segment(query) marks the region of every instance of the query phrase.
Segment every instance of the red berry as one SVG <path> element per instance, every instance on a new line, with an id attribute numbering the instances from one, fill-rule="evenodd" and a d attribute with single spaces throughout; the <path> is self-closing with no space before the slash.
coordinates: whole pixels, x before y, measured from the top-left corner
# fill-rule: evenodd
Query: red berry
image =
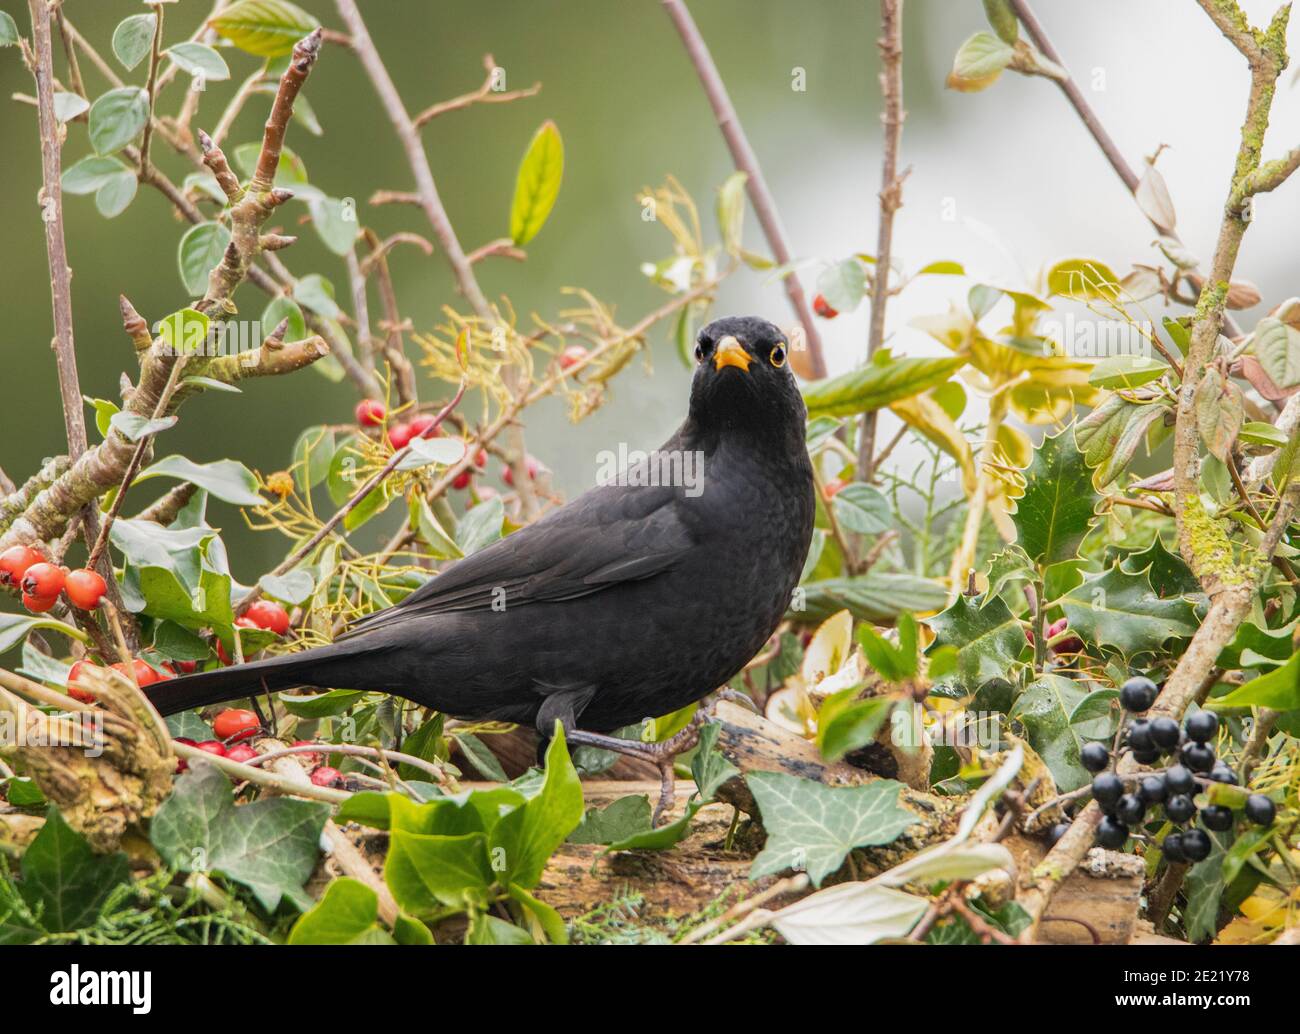
<path id="1" fill-rule="evenodd" d="M 247 743 L 236 743 L 227 750 L 226 756 L 231 760 L 245 763 L 257 757 L 259 752 Z"/>
<path id="2" fill-rule="evenodd" d="M 25 608 L 34 613 L 43 613 L 49 611 L 56 604 L 58 599 L 57 595 L 53 596 L 34 596 L 24 593 L 22 596 L 22 602 Z"/>
<path id="3" fill-rule="evenodd" d="M 405 447 L 414 435 L 411 424 L 407 423 L 399 423 L 389 427 L 387 434 L 389 442 L 394 450 L 399 450 Z"/>
<path id="4" fill-rule="evenodd" d="M 817 315 L 829 320 L 835 318 L 839 313 L 827 301 L 823 295 L 819 293 L 814 297 L 813 304 L 813 308 Z"/>
<path id="5" fill-rule="evenodd" d="M 100 670 L 97 666 L 85 660 L 81 660 L 74 663 L 69 671 L 67 680 L 68 684 L 68 695 L 83 703 L 93 703 L 96 698 L 92 693 L 75 685 L 80 678 L 90 672 Z"/>
<path id="6" fill-rule="evenodd" d="M 188 764 L 186 760 L 178 757 L 175 772 L 178 774 L 182 773 L 188 769 Z M 197 742 L 190 738 L 186 737 L 176 737 L 174 742 L 183 744 L 197 748 Z"/>
<path id="7" fill-rule="evenodd" d="M 160 681 L 161 677 L 151 666 L 137 657 L 132 662 L 130 671 L 124 662 L 113 663 L 110 667 L 128 677 L 133 678 L 136 685 L 142 688 Z"/>
<path id="8" fill-rule="evenodd" d="M 420 438 L 428 436 L 430 431 L 434 430 L 434 437 L 438 436 L 441 432 L 435 429 L 435 423 L 436 417 L 426 414 L 413 417 L 406 426 L 410 429 L 409 439 Z"/>
<path id="9" fill-rule="evenodd" d="M 363 427 L 378 427 L 384 422 L 386 411 L 384 405 L 375 399 L 365 399 L 357 404 L 354 411 L 356 422 Z"/>
<path id="10" fill-rule="evenodd" d="M 1063 617 L 1049 625 L 1046 636 L 1050 639 L 1065 631 L 1068 626 L 1068 619 Z"/>
<path id="11" fill-rule="evenodd" d="M 64 588 L 66 577 L 64 569 L 46 562 L 39 562 L 26 569 L 21 581 L 22 592 L 28 596 L 39 598 L 56 598 Z"/>
<path id="12" fill-rule="evenodd" d="M 314 762 L 319 762 L 323 755 L 316 753 L 306 753 L 298 755 L 302 760 Z M 314 747 L 318 745 L 314 741 L 300 740 L 292 743 L 291 746 L 296 747 Z"/>
<path id="13" fill-rule="evenodd" d="M 91 610 L 98 606 L 107 591 L 107 585 L 104 578 L 95 571 L 83 568 L 73 571 L 66 576 L 64 587 L 69 599 L 74 606 L 84 610 Z"/>
<path id="14" fill-rule="evenodd" d="M 193 674 L 197 669 L 198 661 L 194 660 L 177 660 L 173 662 L 174 668 L 182 674 Z"/>
<path id="15" fill-rule="evenodd" d="M 226 747 L 221 742 L 214 740 L 202 742 L 195 744 L 196 748 L 219 757 L 227 757 L 227 752 Z"/>
<path id="16" fill-rule="evenodd" d="M 831 499 L 846 487 L 846 482 L 839 478 L 832 478 L 826 482 L 823 488 L 823 497 L 827 500 Z"/>
<path id="17" fill-rule="evenodd" d="M 268 600 L 258 600 L 249 606 L 244 616 L 260 628 L 269 630 L 280 636 L 284 635 L 289 629 L 289 616 L 285 608 L 278 604 Z"/>
<path id="18" fill-rule="evenodd" d="M 480 469 L 485 469 L 488 461 L 488 455 L 486 449 L 479 449 L 474 460 L 474 465 Z"/>
<path id="19" fill-rule="evenodd" d="M 249 739 L 260 730 L 260 721 L 255 713 L 246 709 L 228 709 L 221 712 L 213 723 L 214 732 L 223 741 L 233 740 L 237 741 Z"/>
<path id="20" fill-rule="evenodd" d="M 1035 637 L 1031 628 L 1027 627 L 1024 630 L 1025 637 L 1027 642 L 1032 645 L 1035 641 Z"/>
<path id="21" fill-rule="evenodd" d="M 538 461 L 530 455 L 525 458 L 525 467 L 530 481 L 535 479 L 541 467 Z M 503 468 L 502 478 L 507 485 L 514 486 L 514 477 L 513 470 L 509 465 Z"/>
<path id="22" fill-rule="evenodd" d="M 313 784 L 322 787 L 328 787 L 336 785 L 342 778 L 342 774 L 336 769 L 329 766 L 322 765 L 314 770 L 311 774 L 310 779 Z"/>
<path id="23" fill-rule="evenodd" d="M 215 645 L 216 652 L 220 660 L 223 665 L 229 665 L 233 663 L 232 659 L 226 651 L 223 644 L 219 638 L 214 638 L 213 642 Z"/>
<path id="24" fill-rule="evenodd" d="M 42 554 L 25 545 L 16 545 L 0 553 L 0 585 L 16 587 L 20 585 L 24 575 L 28 568 L 43 561 Z"/>
<path id="25" fill-rule="evenodd" d="M 457 490 L 463 490 L 467 488 L 471 481 L 472 475 L 470 470 L 467 469 L 456 476 L 453 480 L 452 487 Z"/>
<path id="26" fill-rule="evenodd" d="M 567 346 L 560 354 L 559 361 L 561 368 L 567 370 L 586 358 L 589 354 L 589 350 L 584 346 L 577 344 Z"/>

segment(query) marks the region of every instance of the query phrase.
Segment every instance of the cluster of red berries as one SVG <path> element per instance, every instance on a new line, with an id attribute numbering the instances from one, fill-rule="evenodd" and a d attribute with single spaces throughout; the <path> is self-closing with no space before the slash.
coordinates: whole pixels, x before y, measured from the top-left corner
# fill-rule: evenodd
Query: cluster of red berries
<path id="1" fill-rule="evenodd" d="M 435 425 L 435 417 L 425 414 L 414 416 L 410 421 L 395 424 L 387 429 L 386 436 L 388 442 L 395 451 L 406 447 L 412 440 L 429 436 L 430 432 L 436 437 L 442 433 Z M 382 402 L 372 399 L 365 399 L 357 404 L 354 413 L 357 424 L 363 428 L 378 428 L 383 426 L 388 412 Z M 587 349 L 576 345 L 565 349 L 560 358 L 561 367 L 568 369 L 587 354 Z M 470 486 L 474 471 L 468 467 L 453 479 L 453 489 L 464 490 Z M 474 466 L 480 470 L 486 467 L 488 458 L 486 450 L 480 448 L 474 458 Z M 506 475 L 507 484 L 511 483 L 508 469 Z M 535 465 L 536 461 L 530 457 L 529 463 Z M 534 467 L 530 465 L 530 472 L 534 472 Z"/>
<path id="2" fill-rule="evenodd" d="M 85 568 L 72 571 L 46 561 L 38 551 L 26 545 L 16 545 L 0 553 L 0 585 L 19 589 L 24 606 L 33 613 L 42 613 L 52 609 L 62 592 L 73 606 L 86 611 L 98 606 L 107 591 L 105 579 L 95 571 Z"/>
<path id="3" fill-rule="evenodd" d="M 1050 624 L 1046 630 L 1046 639 L 1052 652 L 1056 654 L 1076 654 L 1082 652 L 1084 648 L 1084 643 L 1077 635 L 1055 642 L 1051 642 L 1068 630 L 1068 620 L 1065 616 Z M 1033 629 L 1025 628 L 1025 635 L 1029 644 L 1033 645 L 1035 641 Z"/>
<path id="4" fill-rule="evenodd" d="M 261 722 L 252 710 L 231 708 L 221 711 L 213 721 L 213 729 L 216 739 L 198 742 L 186 737 L 177 737 L 177 741 L 194 747 L 207 753 L 244 764 L 258 757 L 260 753 L 248 742 L 261 731 Z M 314 785 L 327 787 L 339 785 L 343 777 L 337 769 L 321 763 L 322 754 L 310 753 L 303 756 L 314 765 L 309 777 Z M 317 746 L 313 741 L 298 740 L 293 743 L 294 747 Z M 184 760 L 178 760 L 177 773 L 185 771 L 188 766 Z"/>
<path id="5" fill-rule="evenodd" d="M 1097 844 L 1108 849 L 1121 849 L 1135 830 L 1152 821 L 1160 807 L 1168 821 L 1181 828 L 1167 834 L 1159 847 L 1168 862 L 1198 862 L 1208 858 L 1213 846 L 1207 831 L 1230 831 L 1237 820 L 1232 809 L 1215 803 L 1198 808 L 1193 795 L 1213 782 L 1237 784 L 1237 775 L 1217 756 L 1211 744 L 1220 726 L 1216 715 L 1203 709 L 1190 715 L 1182 727 L 1171 717 L 1129 717 L 1124 732 L 1124 743 L 1138 763 L 1151 766 L 1166 756 L 1170 761 L 1164 769 L 1153 774 L 1122 777 L 1112 770 L 1112 755 L 1103 743 L 1088 743 L 1081 751 L 1082 766 L 1094 774 L 1092 796 L 1105 813 L 1097 829 Z M 1151 680 L 1140 676 L 1129 679 L 1120 688 L 1120 702 L 1129 715 L 1140 715 L 1154 705 L 1159 689 Z M 1264 794 L 1250 794 L 1243 807 L 1244 818 L 1258 826 L 1271 826 L 1276 817 L 1276 805 Z M 1066 822 L 1052 828 L 1050 839 L 1054 842 L 1070 827 Z M 1198 817 L 1204 829 L 1187 825 Z"/>
<path id="6" fill-rule="evenodd" d="M 141 658 L 133 658 L 129 665 L 124 662 L 113 663 L 107 667 L 120 673 L 141 688 L 174 678 L 180 673 L 188 673 L 194 670 L 195 662 L 166 662 L 156 667 Z M 102 667 L 89 660 L 79 660 L 71 666 L 67 679 L 69 696 L 83 703 L 94 703 L 95 695 L 77 683 L 91 672 L 104 671 Z"/>

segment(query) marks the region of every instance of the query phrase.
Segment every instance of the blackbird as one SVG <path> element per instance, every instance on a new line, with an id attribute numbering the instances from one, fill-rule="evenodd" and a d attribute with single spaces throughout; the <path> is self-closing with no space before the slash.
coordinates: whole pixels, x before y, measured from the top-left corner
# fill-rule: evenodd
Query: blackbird
<path id="1" fill-rule="evenodd" d="M 677 710 L 725 684 L 761 649 L 787 611 L 808 550 L 816 510 L 812 470 L 805 443 L 806 409 L 787 361 L 788 342 L 777 327 L 758 317 L 716 319 L 699 332 L 687 419 L 639 475 L 614 479 L 446 569 L 395 605 L 359 620 L 330 645 L 156 683 L 145 692 L 164 715 L 294 685 L 388 692 L 459 718 L 534 724 L 546 738 L 558 718 L 568 732 L 601 733 Z M 692 471 L 690 484 L 666 484 L 661 472 Z M 605 743 L 607 736 L 570 737 L 571 742 Z"/>

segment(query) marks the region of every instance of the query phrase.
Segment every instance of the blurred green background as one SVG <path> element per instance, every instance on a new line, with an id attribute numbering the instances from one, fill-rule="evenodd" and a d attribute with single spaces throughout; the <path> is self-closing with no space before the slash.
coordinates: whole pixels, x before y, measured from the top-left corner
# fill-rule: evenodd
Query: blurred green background
<path id="1" fill-rule="evenodd" d="M 492 259 L 476 268 L 489 297 L 507 296 L 519 313 L 556 314 L 564 285 L 589 288 L 628 325 L 666 297 L 639 272 L 640 263 L 669 254 L 668 235 L 640 219 L 637 191 L 675 174 L 698 201 L 711 233 L 714 191 L 730 171 L 729 159 L 675 32 L 656 0 L 438 2 L 361 0 L 371 34 L 411 112 L 478 86 L 485 52 L 505 68 L 511 90 L 542 81 L 538 97 L 448 114 L 425 128 L 424 141 L 443 200 L 467 250 L 505 234 L 515 170 L 534 129 L 547 117 L 556 120 L 565 141 L 565 174 L 558 204 L 523 265 Z M 1019 287 L 1042 265 L 1066 255 L 1088 255 L 1124 271 L 1132 261 L 1154 261 L 1151 231 L 1051 83 L 1011 75 L 976 96 L 945 91 L 943 81 L 960 40 L 986 26 L 977 0 L 910 0 L 906 7 L 904 164 L 911 166 L 894 246 L 907 269 L 938 258 L 957 259 L 982 278 Z M 848 0 L 703 0 L 691 5 L 764 167 L 798 257 L 829 259 L 874 249 L 879 156 L 878 7 Z M 1189 246 L 1208 259 L 1229 175 L 1246 87 L 1245 66 L 1194 5 L 1176 0 L 1076 2 L 1041 0 L 1038 12 L 1133 165 L 1163 142 L 1172 146 L 1161 160 Z M 50 339 L 49 283 L 36 196 L 41 175 L 34 110 L 9 96 L 33 91 L 16 47 L 0 51 L 0 342 L 7 404 L 0 408 L 0 466 L 19 481 L 64 440 Z M 143 187 L 128 211 L 110 222 L 97 215 L 91 196 L 65 198 L 80 376 L 84 393 L 116 399 L 119 373 L 133 361 L 116 312 L 122 292 L 152 321 L 187 302 L 174 257 L 183 227 L 160 194 Z M 312 183 L 332 196 L 357 198 L 361 220 L 383 235 L 405 229 L 431 235 L 417 209 L 366 205 L 375 189 L 409 190 L 412 182 L 399 145 L 358 62 L 339 46 L 327 46 L 306 92 L 326 132 L 319 138 L 292 127 L 289 142 L 305 162 Z M 243 395 L 209 395 L 190 403 L 157 448 L 205 461 L 229 455 L 265 472 L 286 466 L 296 432 L 312 422 L 347 420 L 356 397 L 352 388 L 308 372 L 247 383 Z M 615 383 L 612 403 L 576 430 L 556 405 L 528 414 L 530 445 L 555 471 L 557 485 L 571 494 L 594 482 L 596 451 L 622 441 L 651 448 L 680 421 L 687 378 L 662 327 L 653 331 L 652 374 L 630 370 Z M 1262 199 L 1238 269 L 1263 289 L 1266 307 L 1300 290 L 1292 235 L 1300 207 L 1293 187 Z M 456 296 L 443 258 L 400 248 L 391 259 L 402 311 L 424 330 Z M 964 297 L 970 280 L 931 277 L 890 306 L 891 346 L 902 352 L 934 349 L 906 320 Z M 236 510 L 213 503 L 209 519 L 225 529 L 236 576 L 249 581 L 283 554 L 284 540 L 247 532 Z M 725 285 L 714 312 L 753 311 L 788 324 L 784 295 L 765 275 L 745 271 Z M 67 17 L 112 61 L 109 39 L 118 20 L 146 9 L 136 0 L 66 0 Z M 850 368 L 864 353 L 866 308 L 822 326 L 833 371 Z M 284 257 L 295 274 L 322 273 L 346 296 L 344 265 L 308 229 Z M 193 126 L 209 128 L 257 58 L 223 48 L 233 80 L 209 84 Z M 167 7 L 167 42 L 185 39 L 211 10 L 210 0 L 183 0 Z M 1278 101 L 1270 145 L 1279 152 L 1300 137 L 1294 86 Z M 226 148 L 258 139 L 269 99 L 261 96 L 245 109 Z M 64 150 L 65 168 L 89 152 L 84 125 L 73 125 Z M 177 182 L 191 169 L 159 140 L 154 153 Z M 298 0 L 328 27 L 342 28 L 331 1 Z M 246 284 L 236 297 L 248 316 L 259 314 L 266 297 Z M 0 0 L 25 35 L 31 26 L 24 0 Z M 185 84 L 178 76 L 161 105 L 175 112 Z M 132 492 L 131 512 L 153 496 L 157 482 Z M 92 96 L 108 86 L 82 61 Z M 766 252 L 751 215 L 747 246 Z M 790 88 L 795 68 L 806 70 L 806 91 Z M 1258 23 L 1271 5 L 1245 4 Z M 142 84 L 142 67 L 120 76 Z"/>

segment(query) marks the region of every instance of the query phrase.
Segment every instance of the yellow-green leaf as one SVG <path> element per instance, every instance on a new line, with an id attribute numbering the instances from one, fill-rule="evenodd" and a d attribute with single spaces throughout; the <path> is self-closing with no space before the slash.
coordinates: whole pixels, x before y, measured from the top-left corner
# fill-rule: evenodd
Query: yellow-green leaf
<path id="1" fill-rule="evenodd" d="M 562 180 L 564 159 L 562 139 L 555 124 L 548 120 L 537 130 L 519 167 L 510 218 L 510 236 L 516 246 L 523 246 L 536 236 L 546 221 L 556 201 Z"/>
<path id="2" fill-rule="evenodd" d="M 295 44 L 318 27 L 319 23 L 315 17 L 286 0 L 240 0 L 210 20 L 210 27 L 241 50 L 259 56 L 273 58 L 291 53 Z"/>

